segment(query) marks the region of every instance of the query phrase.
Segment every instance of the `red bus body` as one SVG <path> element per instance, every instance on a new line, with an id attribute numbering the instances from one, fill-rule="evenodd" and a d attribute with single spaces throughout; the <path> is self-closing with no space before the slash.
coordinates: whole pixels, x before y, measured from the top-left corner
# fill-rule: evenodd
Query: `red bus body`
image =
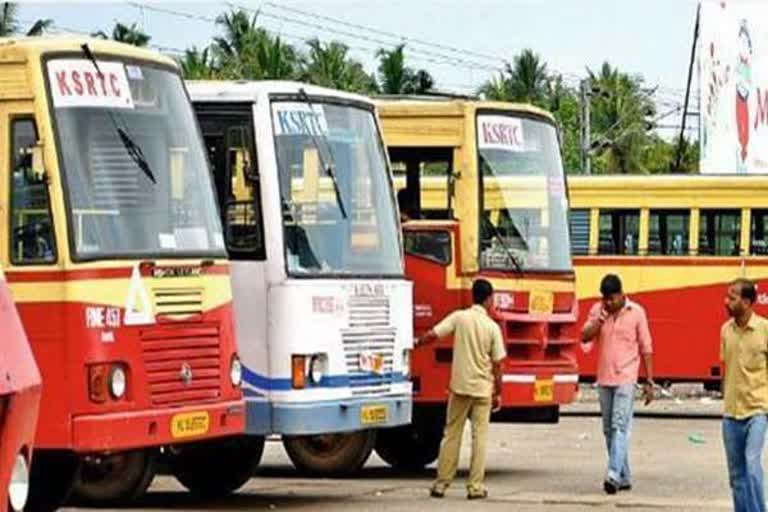
<path id="1" fill-rule="evenodd" d="M 0 356 L 0 512 L 11 508 L 9 504 L 9 486 L 13 469 L 19 455 L 25 458 L 27 468 L 31 465 L 36 425 L 37 425 L 41 391 L 41 378 L 11 296 L 0 272 L 0 339 L 4 345 Z"/>

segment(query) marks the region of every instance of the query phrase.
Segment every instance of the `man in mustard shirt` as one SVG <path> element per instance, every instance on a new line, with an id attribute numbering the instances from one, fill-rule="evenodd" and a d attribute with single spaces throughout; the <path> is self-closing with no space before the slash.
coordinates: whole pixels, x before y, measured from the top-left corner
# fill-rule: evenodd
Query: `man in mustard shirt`
<path id="1" fill-rule="evenodd" d="M 730 284 L 725 302 L 726 307 L 731 318 L 721 329 L 721 359 L 724 364 L 724 404 L 723 439 L 726 452 L 730 485 L 736 512 L 765 512 L 762 456 L 767 424 L 768 398 L 768 320 L 754 313 L 752 308 L 758 292 L 754 283 L 745 279 L 739 279 Z"/>
<path id="2" fill-rule="evenodd" d="M 439 453 L 437 479 L 431 488 L 431 497 L 442 498 L 456 474 L 463 430 L 466 420 L 470 418 L 472 429 L 472 452 L 467 489 L 469 499 L 482 499 L 487 497 L 487 491 L 484 487 L 486 440 L 491 411 L 500 407 L 501 380 L 501 362 L 506 354 L 500 327 L 489 315 L 493 302 L 493 288 L 489 281 L 478 279 L 472 285 L 473 306 L 452 313 L 417 341 L 417 345 L 452 335 L 454 338 L 449 400 L 444 434 Z"/>

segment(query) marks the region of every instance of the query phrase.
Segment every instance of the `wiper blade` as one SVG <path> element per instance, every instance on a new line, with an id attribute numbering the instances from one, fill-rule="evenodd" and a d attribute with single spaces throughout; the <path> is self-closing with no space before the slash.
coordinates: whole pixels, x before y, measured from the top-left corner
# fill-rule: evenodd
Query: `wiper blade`
<path id="1" fill-rule="evenodd" d="M 343 201 L 340 189 L 334 168 L 335 168 L 333 154 L 326 140 L 328 155 L 331 162 L 326 162 L 315 134 L 309 126 L 304 118 L 300 116 L 301 121 L 309 135 L 318 153 L 320 163 L 327 175 L 331 178 L 337 203 L 343 218 L 347 219 L 348 215 Z M 310 108 L 314 112 L 314 105 L 307 94 L 304 88 L 299 88 L 299 95 L 302 99 Z"/>
<path id="2" fill-rule="evenodd" d="M 129 156 L 132 160 L 154 185 L 157 183 L 156 179 L 146 158 L 140 146 L 136 144 L 125 129 L 121 128 L 118 124 L 113 111 L 108 108 L 106 110 L 113 126 Z M 87 43 L 81 45 L 84 54 L 91 62 L 95 68 L 100 79 L 104 78 L 96 59 Z"/>
<path id="3" fill-rule="evenodd" d="M 126 131 L 118 127 L 116 129 L 121 141 L 129 155 L 134 162 L 145 174 L 153 184 L 157 183 L 156 179 L 148 163 L 140 146 L 137 145 L 126 132 Z"/>
<path id="4" fill-rule="evenodd" d="M 507 243 L 500 234 L 499 230 L 488 218 L 481 214 L 481 218 L 486 221 L 491 228 L 491 230 L 494 236 L 499 242 L 508 257 L 514 266 L 516 271 L 520 274 L 524 273 L 521 265 L 519 261 L 515 256 L 511 249 Z"/>

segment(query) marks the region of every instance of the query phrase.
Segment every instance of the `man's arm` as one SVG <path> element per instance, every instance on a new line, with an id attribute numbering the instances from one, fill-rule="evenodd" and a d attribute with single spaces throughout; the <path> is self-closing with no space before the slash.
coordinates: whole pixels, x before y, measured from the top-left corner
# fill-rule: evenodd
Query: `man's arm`
<path id="1" fill-rule="evenodd" d="M 588 321 L 585 324 L 582 330 L 582 334 L 581 339 L 582 343 L 588 343 L 597 337 L 608 315 L 601 305 L 596 305 L 590 313 Z"/>
<path id="2" fill-rule="evenodd" d="M 494 390 L 492 400 L 492 411 L 495 412 L 501 409 L 501 402 L 502 380 L 502 368 L 501 361 L 493 363 Z"/>
<path id="3" fill-rule="evenodd" d="M 452 334 L 455 329 L 455 317 L 456 313 L 454 312 L 446 317 L 440 322 L 416 340 L 414 346 L 418 346 L 424 344 L 432 342 L 440 338 L 443 338 Z"/>
<path id="4" fill-rule="evenodd" d="M 640 351 L 643 357 L 646 374 L 646 382 L 644 386 L 645 405 L 649 405 L 654 400 L 654 379 L 653 356 L 652 340 L 648 324 L 647 317 L 643 311 L 638 327 L 638 339 Z"/>

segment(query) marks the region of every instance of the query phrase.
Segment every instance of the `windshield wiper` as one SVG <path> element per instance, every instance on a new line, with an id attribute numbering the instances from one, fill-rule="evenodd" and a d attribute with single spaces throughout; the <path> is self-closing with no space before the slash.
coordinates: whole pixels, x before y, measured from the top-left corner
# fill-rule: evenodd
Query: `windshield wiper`
<path id="1" fill-rule="evenodd" d="M 137 145 L 128 133 L 126 129 L 121 128 L 118 124 L 114 112 L 107 107 L 106 111 L 117 134 L 127 153 L 132 160 L 154 185 L 157 183 L 156 179 L 146 158 L 140 146 Z M 89 59 L 94 66 L 100 79 L 105 79 L 92 52 L 87 43 L 80 46 L 85 56 Z M 122 125 L 128 126 L 123 119 Z"/>
<path id="2" fill-rule="evenodd" d="M 524 273 L 521 265 L 519 261 L 515 256 L 512 250 L 503 238 L 500 233 L 499 229 L 486 217 L 481 212 L 481 218 L 486 221 L 491 228 L 491 230 L 494 236 L 499 242 L 507 256 L 510 260 L 514 266 L 516 271 L 520 274 Z"/>
<path id="3" fill-rule="evenodd" d="M 332 182 L 337 203 L 343 218 L 347 219 L 347 212 L 341 194 L 337 178 L 335 172 L 335 164 L 333 154 L 330 146 L 325 140 L 330 162 L 326 161 L 321 150 L 316 136 L 314 132 L 309 126 L 303 116 L 299 116 L 304 127 L 308 133 L 317 152 L 322 168 L 330 178 Z M 307 104 L 314 114 L 316 108 L 303 88 L 299 88 L 299 95 L 303 101 Z"/>

